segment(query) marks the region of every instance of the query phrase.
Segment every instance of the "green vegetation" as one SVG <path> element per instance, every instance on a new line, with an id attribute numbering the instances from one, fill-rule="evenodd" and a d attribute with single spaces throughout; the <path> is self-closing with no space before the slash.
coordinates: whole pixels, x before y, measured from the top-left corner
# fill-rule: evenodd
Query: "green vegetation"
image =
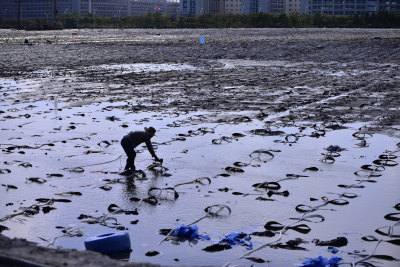
<path id="1" fill-rule="evenodd" d="M 46 19 L 24 20 L 0 20 L 0 28 L 13 28 L 29 30 L 65 29 L 84 28 L 282 28 L 293 27 L 298 28 L 302 27 L 329 28 L 400 28 L 400 13 L 394 12 L 380 12 L 371 14 L 366 13 L 361 15 L 355 14 L 348 16 L 334 16 L 317 13 L 313 15 L 295 13 L 288 16 L 284 13 L 277 15 L 266 13 L 259 13 L 247 15 L 225 14 L 216 14 L 212 15 L 208 14 L 199 16 L 183 16 L 177 17 L 169 15 L 164 15 L 159 13 L 125 17 L 108 17 L 90 14 L 91 13 L 81 16 L 77 13 L 69 14 L 63 14 L 59 16 L 57 22 L 50 21 Z"/>

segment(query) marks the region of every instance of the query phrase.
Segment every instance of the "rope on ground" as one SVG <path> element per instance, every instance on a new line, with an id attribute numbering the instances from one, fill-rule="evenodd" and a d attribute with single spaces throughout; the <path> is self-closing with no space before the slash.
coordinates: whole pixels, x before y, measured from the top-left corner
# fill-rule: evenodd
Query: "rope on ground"
<path id="1" fill-rule="evenodd" d="M 229 215 L 231 214 L 231 210 L 229 206 L 220 204 L 217 204 L 209 206 L 204 210 L 206 211 L 206 215 L 198 219 L 187 225 L 188 226 L 189 226 L 193 225 L 206 218 L 222 216 L 224 216 L 223 214 L 219 214 L 224 210 L 227 210 Z M 171 230 L 167 235 L 166 237 L 161 240 L 158 244 L 159 245 L 163 242 L 167 240 L 172 235 L 175 230 L 176 229 L 171 229 Z M 217 208 L 217 210 L 214 210 L 214 208 Z"/>
<path id="2" fill-rule="evenodd" d="M 353 267 L 354 267 L 359 263 L 363 262 L 371 258 L 375 255 L 377 248 L 379 245 L 383 240 L 381 238 L 376 245 L 373 251 L 366 257 L 356 262 L 352 262 L 351 265 Z"/>
<path id="3" fill-rule="evenodd" d="M 104 162 L 103 162 L 92 164 L 82 166 L 69 168 L 70 169 L 76 169 L 88 167 L 94 166 L 101 165 L 109 163 L 111 163 L 120 159 L 120 157 L 121 159 L 123 155 L 121 155 L 116 158 L 116 159 Z"/>
<path id="4" fill-rule="evenodd" d="M 50 199 L 45 202 L 40 204 L 34 204 L 30 206 L 25 208 L 20 212 L 9 215 L 7 215 L 2 218 L 0 218 L 0 222 L 3 222 L 7 220 L 11 219 L 20 215 L 24 215 L 31 209 L 37 207 L 35 208 L 39 208 L 48 205 L 52 205 L 54 203 L 54 199 Z"/>
<path id="5" fill-rule="evenodd" d="M 311 216 L 306 214 L 314 212 L 319 209 L 329 204 L 340 205 L 345 205 L 349 203 L 348 201 L 340 198 L 335 200 L 326 201 L 322 204 L 314 207 L 303 205 L 298 205 L 295 209 L 299 212 L 303 212 L 302 218 L 297 219 L 294 223 L 284 226 L 279 232 L 279 237 L 275 240 L 271 242 L 262 245 L 256 249 L 247 253 L 242 256 L 227 263 L 223 267 L 229 266 L 233 262 L 245 258 L 254 253 L 262 249 L 280 241 L 284 233 L 294 225 L 302 221 L 306 221 Z M 356 262 L 350 263 L 353 267 L 359 263 L 363 262 L 374 256 L 376 252 L 378 245 L 384 240 L 380 239 L 371 254 L 364 258 Z M 364 182 L 369 182 L 369 179 L 363 179 L 351 185 L 342 186 L 345 188 L 345 191 L 350 188 L 354 188 Z M 396 223 L 390 226 L 388 232 L 387 236 L 391 237 L 393 233 L 393 227 L 398 224 L 400 224 L 400 222 L 396 222 Z M 289 175 L 288 177 L 280 180 L 279 181 L 294 179 L 304 176 L 296 175 Z M 398 150 L 394 151 L 385 151 L 388 155 L 392 155 L 396 153 L 400 152 L 399 148 Z M 304 209 L 300 209 L 299 210 L 300 206 L 308 207 L 308 210 Z M 343 196 L 347 193 L 345 192 L 340 196 Z M 383 165 L 385 164 L 377 164 L 377 166 Z M 370 176 L 367 177 L 370 178 Z"/>

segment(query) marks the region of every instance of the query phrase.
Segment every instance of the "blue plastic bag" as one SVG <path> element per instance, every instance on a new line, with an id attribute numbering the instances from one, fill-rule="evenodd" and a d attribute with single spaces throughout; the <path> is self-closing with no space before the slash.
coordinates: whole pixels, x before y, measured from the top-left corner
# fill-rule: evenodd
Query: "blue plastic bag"
<path id="1" fill-rule="evenodd" d="M 332 247 L 334 248 L 329 249 L 330 252 L 334 254 L 337 254 L 335 253 L 339 252 L 339 248 L 338 250 L 336 247 Z"/>
<path id="2" fill-rule="evenodd" d="M 208 240 L 211 238 L 207 235 L 202 235 L 198 233 L 198 226 L 195 225 L 191 226 L 185 226 L 183 223 L 181 226 L 176 228 L 173 233 L 172 236 L 184 238 L 192 240 L 197 240 L 199 239 L 204 240 Z"/>
<path id="3" fill-rule="evenodd" d="M 309 258 L 304 261 L 300 266 L 303 267 L 336 267 L 341 259 L 341 258 L 335 256 L 329 259 L 321 256 L 317 257 L 319 258 Z"/>
<path id="4" fill-rule="evenodd" d="M 233 247 L 237 245 L 246 246 L 246 250 L 247 248 L 249 250 L 253 248 L 253 243 L 249 241 L 250 239 L 250 238 L 247 234 L 240 232 L 242 233 L 232 233 L 226 236 L 225 237 L 225 238 L 220 241 L 219 240 L 219 244 L 227 244 Z"/>

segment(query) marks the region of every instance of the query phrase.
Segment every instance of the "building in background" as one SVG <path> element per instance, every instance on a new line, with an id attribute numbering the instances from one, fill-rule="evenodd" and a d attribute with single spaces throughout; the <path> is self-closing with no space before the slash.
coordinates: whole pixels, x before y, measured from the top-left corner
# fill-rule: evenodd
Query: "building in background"
<path id="1" fill-rule="evenodd" d="M 292 13 L 301 13 L 301 1 L 299 0 L 286 0 L 285 3 L 284 9 L 284 13 L 288 15 Z"/>
<path id="2" fill-rule="evenodd" d="M 180 4 L 181 14 L 185 16 L 190 15 L 199 16 L 197 15 L 212 14 L 223 14 L 227 13 L 236 14 L 242 14 L 242 0 L 181 0 Z"/>
<path id="3" fill-rule="evenodd" d="M 270 13 L 271 11 L 271 1 L 273 0 L 242 0 L 241 5 L 242 5 L 241 14 L 253 14 L 261 12 L 264 13 Z"/>
<path id="4" fill-rule="evenodd" d="M 176 15 L 179 9 L 179 0 L 0 0 L 0 14 L 1 18 L 12 18 L 31 19 L 42 18 L 53 19 L 54 15 L 69 14 L 76 12 L 79 14 L 91 13 L 95 15 L 101 15 L 109 17 L 119 17 L 159 12 L 163 14 L 169 14 Z"/>
<path id="5" fill-rule="evenodd" d="M 372 13 L 381 11 L 392 12 L 400 12 L 400 0 L 302 0 L 301 5 L 301 12 L 312 14 L 319 13 L 323 14 L 336 15 L 347 15 L 368 13 L 372 14 Z"/>
<path id="6" fill-rule="evenodd" d="M 45 18 L 49 20 L 53 20 L 55 15 L 68 14 L 75 12 L 79 14 L 91 13 L 95 15 L 102 15 L 110 17 L 119 17 L 148 14 L 153 13 L 169 14 L 179 16 L 187 16 L 192 15 L 196 16 L 206 14 L 254 14 L 259 12 L 277 14 L 285 13 L 288 15 L 295 12 L 313 14 L 318 13 L 334 15 L 346 15 L 368 13 L 372 13 L 380 11 L 395 12 L 400 12 L 400 0 L 0 0 L 0 18 L 26 19 Z"/>
<path id="7" fill-rule="evenodd" d="M 203 0 L 203 9 L 202 9 L 200 14 L 224 14 L 225 12 L 225 1 L 227 0 Z"/>
<path id="8" fill-rule="evenodd" d="M 59 15 L 63 13 L 72 13 L 73 11 L 78 9 L 78 1 L 58 1 L 55 9 L 53 0 L 1 0 L 0 2 L 1 18 L 13 18 L 15 19 L 19 17 L 23 19 L 47 18 L 50 19 L 54 18 L 54 14 Z"/>
<path id="9" fill-rule="evenodd" d="M 69 2 L 77 2 L 78 8 L 76 11 L 81 14 L 91 13 L 97 15 L 102 15 L 110 17 L 124 16 L 128 16 L 128 7 L 130 2 L 122 0 L 105 1 L 97 0 L 69 0 Z M 57 0 L 58 3 L 61 0 Z"/>
<path id="10" fill-rule="evenodd" d="M 180 3 L 180 11 L 179 15 L 186 16 L 193 15 L 195 16 L 204 14 L 204 1 L 202 0 L 181 0 Z"/>
<path id="11" fill-rule="evenodd" d="M 242 7 L 241 0 L 225 0 L 225 13 L 230 14 L 241 14 L 242 12 Z"/>
<path id="12" fill-rule="evenodd" d="M 271 13 L 275 14 L 279 14 L 284 12 L 285 4 L 285 0 L 271 0 Z"/>
<path id="13" fill-rule="evenodd" d="M 136 0 L 132 1 L 129 1 L 128 7 L 127 8 L 127 12 L 128 16 L 136 15 L 140 15 L 158 12 L 162 14 L 169 14 L 176 15 L 179 11 L 179 0 Z"/>

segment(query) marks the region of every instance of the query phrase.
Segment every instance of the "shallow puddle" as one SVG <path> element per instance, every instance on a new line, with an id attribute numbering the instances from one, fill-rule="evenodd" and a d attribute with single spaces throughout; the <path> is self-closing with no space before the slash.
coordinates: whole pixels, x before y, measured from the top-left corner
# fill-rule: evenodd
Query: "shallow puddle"
<path id="1" fill-rule="evenodd" d="M 97 70 L 100 69 L 115 70 L 119 70 L 121 74 L 133 73 L 148 72 L 172 71 L 189 70 L 196 70 L 197 68 L 187 64 L 152 64 L 139 63 L 135 64 L 124 64 L 106 65 L 102 65 L 94 67 L 88 68 Z"/>

